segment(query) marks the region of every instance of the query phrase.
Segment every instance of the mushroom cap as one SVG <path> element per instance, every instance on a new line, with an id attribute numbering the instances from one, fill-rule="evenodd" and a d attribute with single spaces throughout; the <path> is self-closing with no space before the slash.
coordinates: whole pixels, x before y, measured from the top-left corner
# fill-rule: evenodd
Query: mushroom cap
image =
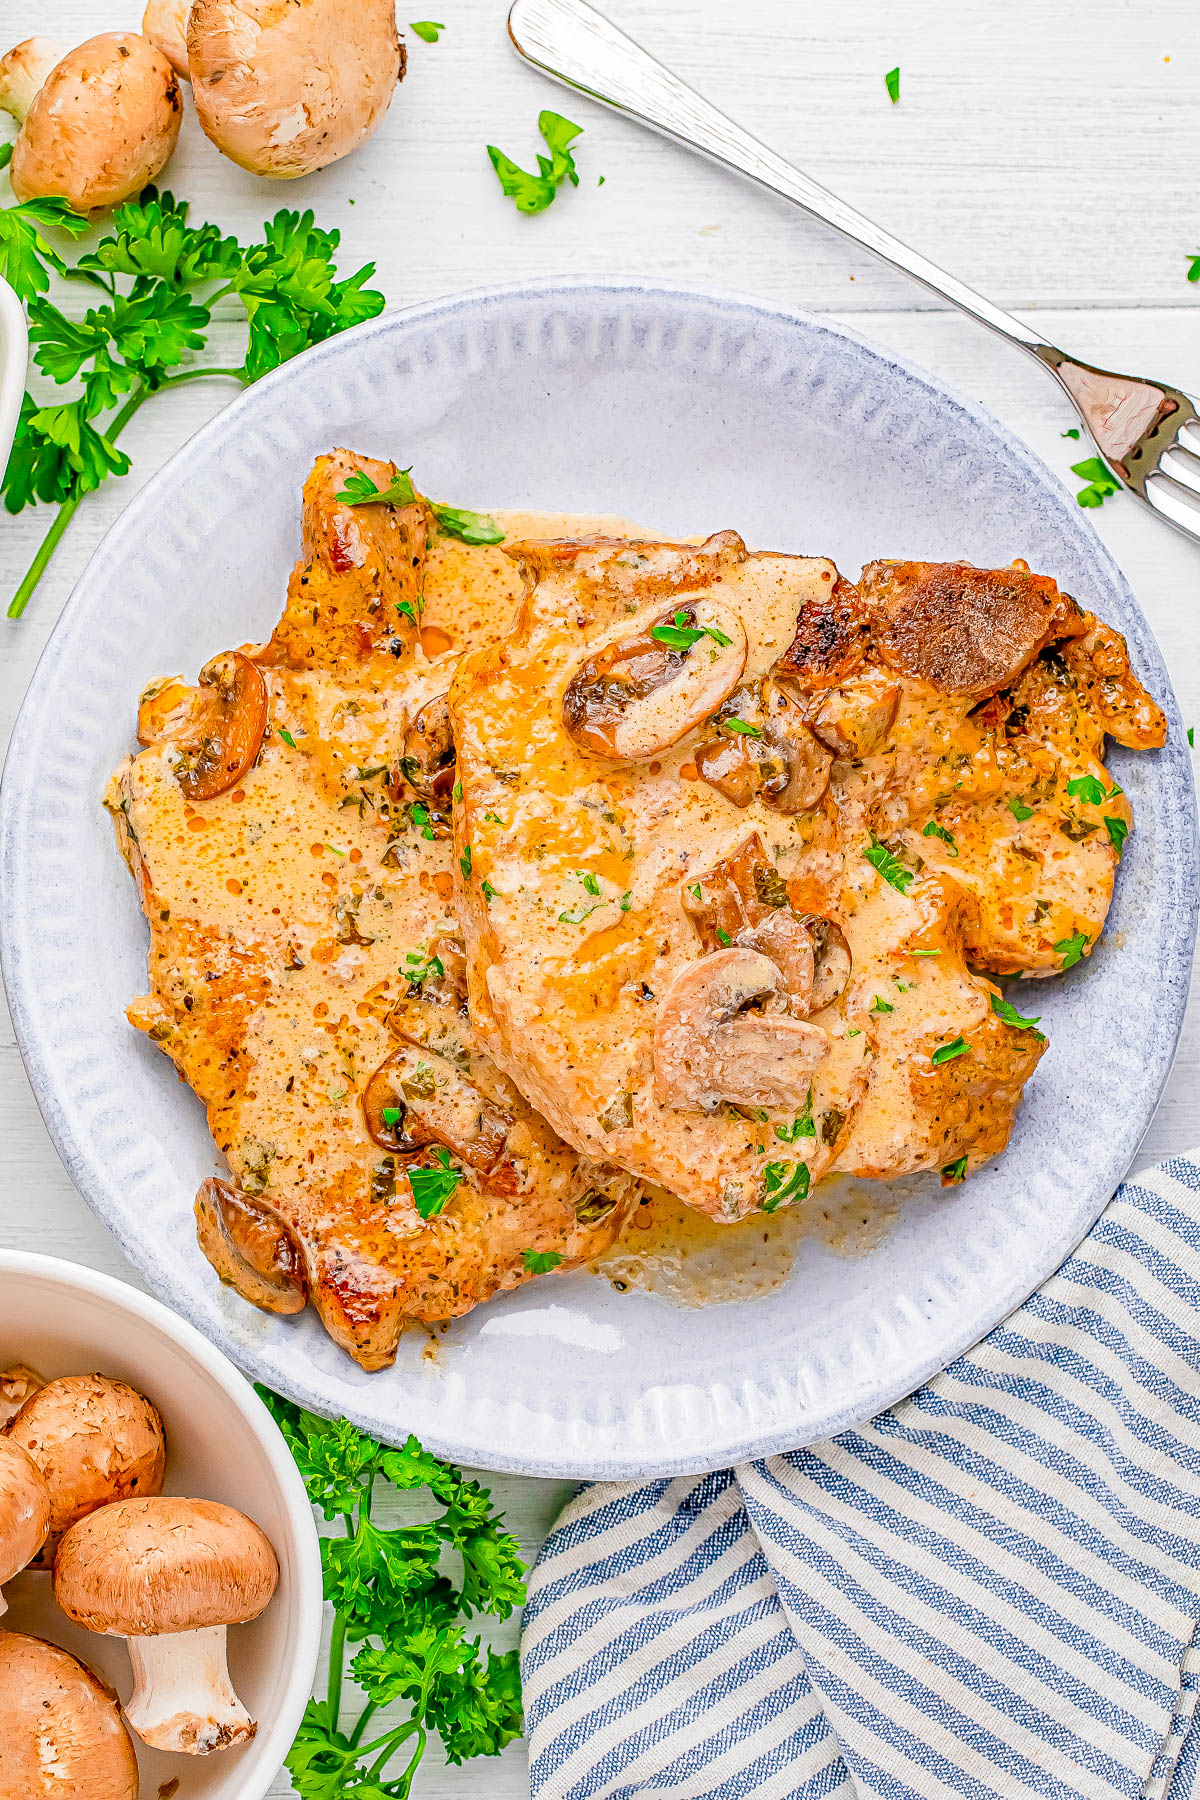
<path id="1" fill-rule="evenodd" d="M 190 79 L 187 58 L 186 32 L 191 0 L 148 0 L 142 22 L 142 32 L 168 60 L 178 76 L 184 80 Z"/>
<path id="2" fill-rule="evenodd" d="M 0 1631 L 0 1800 L 137 1800 L 139 1782 L 136 1756 L 115 1696 L 85 1665 L 65 1651 L 36 1637 Z"/>
<path id="3" fill-rule="evenodd" d="M 43 1378 L 26 1364 L 15 1363 L 0 1370 L 0 1430 L 12 1418 L 30 1396 L 45 1385 Z"/>
<path id="4" fill-rule="evenodd" d="M 14 149 L 9 171 L 13 190 L 19 202 L 42 196 L 61 196 L 80 212 L 104 210 L 135 194 L 158 174 L 175 147 L 183 114 L 178 79 L 166 57 L 145 37 L 131 31 L 96 35 L 69 52 L 53 67 L 33 99 Z"/>
<path id="5" fill-rule="evenodd" d="M 46 1539 L 50 1517 L 50 1495 L 48 1486 L 33 1460 L 21 1446 L 0 1436 L 0 1586 L 36 1557 Z"/>
<path id="6" fill-rule="evenodd" d="M 203 130 L 224 154 L 252 173 L 287 179 L 311 173 L 357 149 L 374 132 L 405 69 L 405 55 L 396 30 L 394 0 L 292 0 L 194 0 L 188 24 L 187 48 L 196 112 Z"/>
<path id="7" fill-rule="evenodd" d="M 51 71 L 63 58 L 67 48 L 57 40 L 43 36 L 35 36 L 18 43 L 0 59 L 0 110 L 8 113 L 22 125 L 37 92 Z"/>
<path id="8" fill-rule="evenodd" d="M 100 1374 L 55 1379 L 30 1397 L 4 1428 L 4 1435 L 28 1452 L 44 1476 L 51 1495 L 50 1533 L 56 1538 L 92 1510 L 137 1494 L 158 1494 L 163 1483 L 166 1456 L 163 1424 L 155 1406 L 125 1383 Z"/>
<path id="9" fill-rule="evenodd" d="M 162 1496 L 148 1499 L 122 1501 L 91 1514 L 71 1529 L 61 1543 L 55 1562 L 55 1596 L 60 1606 L 76 1623 L 97 1632 L 128 1637 L 153 1636 L 245 1622 L 257 1617 L 270 1601 L 278 1581 L 278 1563 L 270 1541 L 254 1522 L 230 1506 L 204 1500 Z"/>

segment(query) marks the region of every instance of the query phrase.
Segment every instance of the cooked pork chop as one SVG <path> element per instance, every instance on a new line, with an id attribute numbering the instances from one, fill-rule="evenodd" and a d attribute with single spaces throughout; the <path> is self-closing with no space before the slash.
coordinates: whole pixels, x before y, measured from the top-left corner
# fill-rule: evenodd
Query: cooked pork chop
<path id="1" fill-rule="evenodd" d="M 749 554 L 732 532 L 698 547 L 596 540 L 519 546 L 528 592 L 509 639 L 463 659 L 450 696 L 463 803 L 454 810 L 472 1015 L 496 1060 L 563 1135 L 592 1157 L 609 1157 L 721 1220 L 788 1203 L 831 1168 L 880 1177 L 936 1168 L 951 1182 L 1003 1148 L 1045 1039 L 1005 1014 L 987 971 L 1049 973 L 1090 950 L 1103 925 L 1130 810 L 1101 763 L 1104 735 L 1124 720 L 1125 742 L 1161 743 L 1162 717 L 1131 675 L 1123 646 L 1043 577 L 957 565 L 875 564 L 855 589 L 825 560 Z"/>
<path id="2" fill-rule="evenodd" d="M 336 498 L 356 468 L 385 488 L 396 470 L 341 451 L 319 460 L 305 488 L 303 556 L 292 574 L 284 614 L 269 643 L 213 659 L 194 688 L 173 680 L 148 690 L 138 718 L 143 749 L 116 772 L 107 797 L 150 924 L 150 994 L 128 1010 L 199 1095 L 233 1180 L 206 1181 L 196 1201 L 200 1243 L 221 1277 L 268 1311 L 299 1311 L 310 1298 L 330 1335 L 369 1370 L 392 1361 L 404 1322 L 446 1320 L 545 1267 L 577 1265 L 613 1241 L 638 1194 L 629 1176 L 569 1149 L 486 1055 L 467 1018 L 463 954 L 454 913 L 449 820 L 452 748 L 446 730 L 444 667 L 428 661 L 417 637 L 429 522 L 425 506 L 348 506 Z"/>

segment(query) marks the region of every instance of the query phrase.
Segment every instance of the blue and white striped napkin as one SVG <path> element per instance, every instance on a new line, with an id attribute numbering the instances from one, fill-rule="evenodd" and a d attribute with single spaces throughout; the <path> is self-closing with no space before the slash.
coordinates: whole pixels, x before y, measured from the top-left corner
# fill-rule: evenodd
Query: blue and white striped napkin
<path id="1" fill-rule="evenodd" d="M 944 1800 L 1031 1800 L 1190 1800 L 1200 1789 L 1200 1722 L 1193 1727 L 1200 1668 L 1200 1166 L 1180 1158 L 1123 1185 L 1082 1247 L 1018 1312 L 911 1398 L 862 1428 L 786 1456 L 703 1477 L 589 1487 L 566 1509 L 533 1571 L 522 1648 L 534 1800 Z"/>

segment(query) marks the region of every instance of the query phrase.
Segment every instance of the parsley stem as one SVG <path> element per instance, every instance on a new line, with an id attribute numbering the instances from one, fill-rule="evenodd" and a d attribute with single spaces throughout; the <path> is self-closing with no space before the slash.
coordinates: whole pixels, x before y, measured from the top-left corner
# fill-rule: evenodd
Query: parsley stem
<path id="1" fill-rule="evenodd" d="M 360 1744 L 363 1734 L 368 1723 L 378 1710 L 377 1704 L 370 1702 L 364 1709 L 348 1740 L 351 1746 L 357 1749 Z"/>
<path id="2" fill-rule="evenodd" d="M 11 600 L 6 614 L 9 619 L 20 619 L 63 535 L 84 497 L 84 493 L 76 493 L 61 504 L 55 518 Z M 218 367 L 201 367 L 164 378 L 154 390 L 144 385 L 135 390 L 103 433 L 110 442 L 116 439 L 144 402 L 153 394 L 209 376 L 231 377 L 246 386 L 245 378 L 238 369 Z"/>

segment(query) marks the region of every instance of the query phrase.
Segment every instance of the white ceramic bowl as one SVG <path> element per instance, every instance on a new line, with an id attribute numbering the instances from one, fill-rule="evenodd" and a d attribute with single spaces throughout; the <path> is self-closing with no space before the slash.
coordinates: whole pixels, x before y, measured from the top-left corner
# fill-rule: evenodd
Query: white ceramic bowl
<path id="1" fill-rule="evenodd" d="M 27 359 L 27 333 L 23 310 L 14 290 L 0 277 L 0 471 L 4 469 L 18 419 L 24 390 Z"/>
<path id="2" fill-rule="evenodd" d="M 203 1758 L 165 1755 L 138 1744 L 144 1800 L 177 1777 L 176 1800 L 263 1800 L 290 1746 L 312 1687 L 322 1624 L 322 1589 L 317 1533 L 302 1481 L 274 1421 L 243 1376 L 198 1333 L 157 1302 L 124 1285 L 76 1265 L 44 1256 L 0 1251 L 0 1366 L 23 1360 L 47 1377 L 98 1371 L 124 1379 L 155 1402 L 164 1417 L 168 1450 L 166 1491 L 215 1499 L 237 1507 L 260 1523 L 277 1551 L 281 1571 L 278 1592 L 260 1619 L 229 1632 L 229 1661 L 235 1687 L 260 1725 L 255 1739 L 244 1747 Z M 26 1572 L 4 1587 L 9 1609 L 0 1627 L 42 1635 L 83 1659 L 126 1698 L 132 1687 L 124 1641 L 91 1634 L 72 1625 L 55 1606 L 48 1575 Z"/>

